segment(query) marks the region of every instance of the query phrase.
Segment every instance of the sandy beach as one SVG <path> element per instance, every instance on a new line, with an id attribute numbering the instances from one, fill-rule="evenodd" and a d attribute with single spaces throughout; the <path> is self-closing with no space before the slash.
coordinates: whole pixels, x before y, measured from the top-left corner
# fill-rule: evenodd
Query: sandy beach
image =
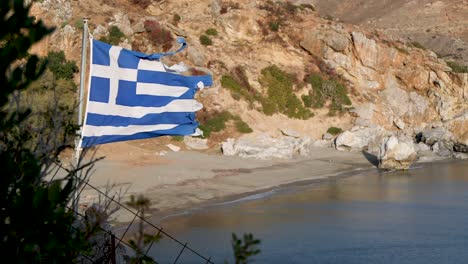
<path id="1" fill-rule="evenodd" d="M 113 155 L 113 150 L 100 151 L 97 156 L 103 153 L 108 154 L 106 158 L 96 163 L 94 170 L 90 178 L 90 184 L 114 196 L 120 196 L 120 202 L 127 202 L 130 196 L 141 194 L 150 199 L 152 209 L 149 216 L 156 221 L 168 215 L 178 213 L 208 204 L 237 199 L 256 193 L 267 191 L 283 185 L 340 176 L 350 172 L 374 168 L 370 160 L 361 153 L 340 152 L 330 148 L 316 148 L 311 150 L 310 156 L 289 160 L 259 160 L 190 151 L 170 152 L 163 156 L 141 149 L 138 153 L 130 151 L 126 157 Z M 98 191 L 86 187 L 80 195 L 80 204 L 85 205 L 98 201 Z M 121 209 L 114 216 L 114 221 L 119 223 L 131 221 L 132 216 Z"/>

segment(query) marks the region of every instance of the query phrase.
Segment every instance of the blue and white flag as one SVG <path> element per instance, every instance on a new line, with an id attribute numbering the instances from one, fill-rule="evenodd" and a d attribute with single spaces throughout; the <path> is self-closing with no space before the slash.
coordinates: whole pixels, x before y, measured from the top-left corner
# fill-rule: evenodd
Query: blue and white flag
<path id="1" fill-rule="evenodd" d="M 96 40 L 91 40 L 91 60 L 87 107 L 80 145 L 82 148 L 105 143 L 155 137 L 166 135 L 193 135 L 197 133 L 198 123 L 195 118 L 195 111 L 200 110 L 203 106 L 193 98 L 198 88 L 212 85 L 212 79 L 211 75 L 199 76 L 184 76 L 167 70 L 166 66 L 160 61 L 161 57 L 174 54 L 175 52 L 149 55 L 124 49 L 120 47 L 110 45 Z M 186 44 L 182 38 L 177 41 L 183 45 L 178 52 L 185 48 Z"/>

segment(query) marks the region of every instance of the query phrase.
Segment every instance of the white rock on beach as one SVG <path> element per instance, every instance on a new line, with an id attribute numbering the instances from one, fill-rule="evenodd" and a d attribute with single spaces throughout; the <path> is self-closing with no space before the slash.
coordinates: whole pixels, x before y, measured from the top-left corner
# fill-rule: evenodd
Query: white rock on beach
<path id="1" fill-rule="evenodd" d="M 414 144 L 414 149 L 415 147 L 416 152 L 424 152 L 429 151 L 431 150 L 430 146 L 429 146 L 422 142 L 417 143 L 419 144 Z"/>
<path id="2" fill-rule="evenodd" d="M 335 146 L 337 150 L 344 151 L 351 151 L 356 152 L 361 151 L 368 146 L 370 142 L 377 139 L 385 134 L 385 131 L 380 127 L 354 127 L 350 131 L 346 131 L 339 135 L 335 140 Z"/>
<path id="3" fill-rule="evenodd" d="M 165 146 L 169 147 L 168 148 L 174 152 L 179 152 L 181 148 L 172 144 L 169 144 Z"/>
<path id="4" fill-rule="evenodd" d="M 410 165 L 416 160 L 417 154 L 414 148 L 414 143 L 410 140 L 399 140 L 395 136 L 391 136 L 384 141 L 381 146 L 379 157 L 379 168 L 384 169 L 392 169 L 405 170 L 409 169 Z"/>
<path id="5" fill-rule="evenodd" d="M 287 129 L 282 129 L 280 130 L 283 135 L 288 136 L 295 138 L 299 138 L 300 136 L 300 135 L 297 131 L 290 129 L 289 129 L 285 128 Z"/>
<path id="6" fill-rule="evenodd" d="M 292 159 L 296 154 L 299 155 L 305 156 L 309 154 L 309 149 L 312 143 L 311 138 L 299 139 L 288 137 L 273 138 L 264 134 L 257 137 L 253 137 L 245 136 L 238 139 L 237 140 L 230 138 L 225 142 L 222 143 L 222 150 L 224 155 L 231 156 L 239 156 L 244 158 L 267 159 L 275 158 Z"/>
<path id="7" fill-rule="evenodd" d="M 209 148 L 207 142 L 209 141 L 206 139 L 204 139 L 192 137 L 184 137 L 184 143 L 189 149 L 196 150 L 205 150 Z"/>
<path id="8" fill-rule="evenodd" d="M 336 137 L 335 136 L 327 132 L 328 133 L 325 133 L 322 137 L 323 140 L 332 140 Z"/>
<path id="9" fill-rule="evenodd" d="M 314 141 L 312 144 L 313 147 L 323 148 L 327 148 L 332 147 L 333 143 L 332 140 L 316 140 L 318 141 Z"/>

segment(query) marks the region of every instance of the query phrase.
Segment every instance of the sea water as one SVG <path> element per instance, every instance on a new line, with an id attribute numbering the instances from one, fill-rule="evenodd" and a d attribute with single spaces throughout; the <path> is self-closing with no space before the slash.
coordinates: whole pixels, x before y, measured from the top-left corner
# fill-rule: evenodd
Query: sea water
<path id="1" fill-rule="evenodd" d="M 161 224 L 167 232 L 184 242 L 188 242 L 188 246 L 208 257 L 215 263 L 233 262 L 231 244 L 231 234 L 251 233 L 262 242 L 259 247 L 261 253 L 253 258 L 254 263 L 407 263 L 415 264 L 448 263 L 468 263 L 468 161 L 457 161 L 418 165 L 409 171 L 401 172 L 380 172 L 376 170 L 345 178 L 335 178 L 325 182 L 318 183 L 310 182 L 282 188 L 249 198 L 197 210 L 188 214 L 167 218 Z M 163 239 L 152 247 L 150 253 L 160 263 L 173 263 L 183 247 L 167 239 Z M 185 249 L 180 256 L 177 263 L 203 263 L 207 262 Z"/>

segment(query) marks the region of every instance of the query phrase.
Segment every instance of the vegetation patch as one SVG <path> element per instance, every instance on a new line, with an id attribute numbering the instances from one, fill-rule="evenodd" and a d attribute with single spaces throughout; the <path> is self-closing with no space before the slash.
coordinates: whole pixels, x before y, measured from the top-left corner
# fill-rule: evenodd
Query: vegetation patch
<path id="1" fill-rule="evenodd" d="M 263 31 L 265 31 L 265 27 L 266 25 L 271 32 L 277 32 L 283 26 L 287 25 L 288 21 L 294 20 L 297 21 L 301 19 L 297 14 L 298 12 L 306 9 L 306 7 L 301 5 L 295 5 L 287 1 L 265 1 L 260 4 L 258 8 L 264 10 L 268 12 L 268 17 L 265 23 L 258 21 L 257 22 L 261 27 Z M 265 36 L 267 32 L 263 32 Z"/>
<path id="2" fill-rule="evenodd" d="M 278 21 L 273 21 L 269 22 L 269 29 L 272 31 L 279 31 L 280 26 L 280 22 Z"/>
<path id="3" fill-rule="evenodd" d="M 217 30 L 213 28 L 210 28 L 206 30 L 205 33 L 206 35 L 211 36 L 217 36 L 218 34 Z"/>
<path id="4" fill-rule="evenodd" d="M 100 38 L 99 40 L 107 43 L 113 45 L 118 45 L 125 36 L 124 34 L 117 26 L 113 25 L 108 28 L 108 35 Z"/>
<path id="5" fill-rule="evenodd" d="M 312 97 L 309 95 L 302 95 L 301 98 L 305 107 L 310 107 L 308 108 L 312 107 Z"/>
<path id="6" fill-rule="evenodd" d="M 172 21 L 175 26 L 176 24 L 176 27 L 179 23 L 181 19 L 180 15 L 176 14 L 174 14 L 173 17 Z"/>
<path id="7" fill-rule="evenodd" d="M 422 50 L 426 50 L 428 49 L 421 44 L 422 43 L 416 42 L 412 42 L 409 44 L 414 47 Z"/>
<path id="8" fill-rule="evenodd" d="M 79 18 L 81 19 L 77 19 L 75 22 L 75 28 L 82 30 L 84 28 L 84 24 L 83 19 Z"/>
<path id="9" fill-rule="evenodd" d="M 154 46 L 159 47 L 165 52 L 171 49 L 173 45 L 174 41 L 174 39 L 170 31 L 161 26 L 157 21 L 153 20 L 145 20 L 144 25 L 145 29 L 148 34 L 148 38 L 152 43 Z"/>
<path id="10" fill-rule="evenodd" d="M 178 142 L 182 142 L 184 140 L 184 136 L 173 136 L 172 135 L 171 140 Z"/>
<path id="11" fill-rule="evenodd" d="M 199 39 L 201 44 L 205 46 L 209 46 L 213 44 L 212 40 L 211 39 L 211 38 L 206 35 L 201 35 Z"/>
<path id="12" fill-rule="evenodd" d="M 203 132 L 206 138 L 210 137 L 212 132 L 220 132 L 226 128 L 226 123 L 233 120 L 237 131 L 241 133 L 250 133 L 254 131 L 238 116 L 232 114 L 226 110 L 219 113 L 216 113 L 209 118 L 203 121 L 201 121 L 201 125 L 199 127 Z"/>
<path id="13" fill-rule="evenodd" d="M 239 116 L 235 116 L 233 117 L 235 124 L 235 126 L 238 132 L 245 134 L 248 133 L 252 133 L 253 131 L 246 122 L 244 122 Z"/>
<path id="14" fill-rule="evenodd" d="M 23 109 L 31 108 L 32 113 L 23 124 L 31 128 L 31 138 L 34 145 L 41 140 L 38 136 L 41 132 L 55 136 L 54 140 L 66 145 L 72 144 L 73 135 L 77 129 L 75 113 L 76 107 L 76 96 L 77 86 L 74 81 L 74 74 L 79 71 L 75 62 L 66 60 L 63 50 L 58 52 L 50 51 L 46 57 L 41 59 L 44 63 L 47 62 L 46 70 L 38 79 L 30 84 L 27 90 L 21 92 L 18 106 Z"/>
<path id="15" fill-rule="evenodd" d="M 135 5 L 139 6 L 144 9 L 146 9 L 152 2 L 152 0 L 132 0 L 132 1 Z M 158 2 L 160 1 L 155 1 Z"/>
<path id="16" fill-rule="evenodd" d="M 231 10 L 240 9 L 240 7 L 239 3 L 231 1 L 223 1 L 221 4 L 220 10 L 220 14 L 224 14 L 228 13 Z"/>
<path id="17" fill-rule="evenodd" d="M 74 61 L 70 61 L 66 60 L 65 55 L 63 51 L 57 51 L 59 52 L 50 51 L 45 59 L 48 63 L 47 67 L 53 74 L 55 78 L 59 79 L 72 80 L 75 73 L 77 73 L 79 69 Z"/>
<path id="18" fill-rule="evenodd" d="M 261 94 L 257 91 L 251 87 L 245 72 L 244 68 L 237 66 L 232 70 L 230 74 L 223 75 L 221 81 L 222 86 L 227 89 L 231 92 L 231 96 L 236 100 L 240 100 L 242 98 L 248 102 L 252 106 L 255 101 L 261 102 L 263 98 Z"/>
<path id="19" fill-rule="evenodd" d="M 337 135 L 342 133 L 344 131 L 340 128 L 336 127 L 331 127 L 327 130 L 327 134 L 328 133 L 332 135 Z"/>
<path id="20" fill-rule="evenodd" d="M 305 108 L 301 101 L 293 92 L 293 86 L 294 80 L 293 76 L 289 75 L 280 69 L 275 65 L 263 69 L 261 78 L 259 82 L 267 88 L 267 97 L 262 100 L 263 110 L 265 114 L 270 115 L 279 112 L 286 115 L 291 118 L 302 119 L 309 119 L 312 115 L 309 109 Z"/>
<path id="21" fill-rule="evenodd" d="M 453 72 L 458 73 L 468 73 L 468 66 L 464 65 L 462 65 L 454 61 L 446 61 L 447 65 L 451 68 Z"/>
<path id="22" fill-rule="evenodd" d="M 310 98 L 306 98 L 308 102 L 310 100 L 311 107 L 316 108 L 320 108 L 324 107 L 327 101 L 331 101 L 329 106 L 330 110 L 329 114 L 333 115 L 344 112 L 344 105 L 351 105 L 352 103 L 347 94 L 347 91 L 345 87 L 339 80 L 335 79 L 325 79 L 319 75 L 311 75 L 305 80 L 312 85 L 312 89 L 309 93 Z"/>

